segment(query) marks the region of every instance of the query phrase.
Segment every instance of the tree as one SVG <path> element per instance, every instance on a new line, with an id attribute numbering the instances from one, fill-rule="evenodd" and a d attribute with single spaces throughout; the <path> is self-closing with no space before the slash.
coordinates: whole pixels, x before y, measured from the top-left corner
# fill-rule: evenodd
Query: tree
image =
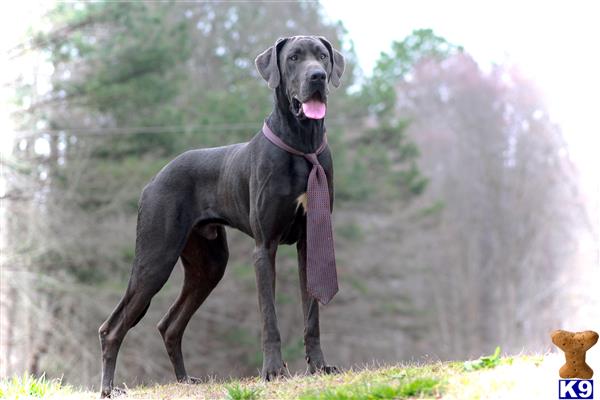
<path id="1" fill-rule="evenodd" d="M 419 262 L 429 268 L 426 272 L 433 314 L 432 319 L 437 325 L 433 335 L 441 346 L 440 352 L 445 357 L 476 356 L 500 344 L 508 351 L 519 351 L 526 342 L 530 349 L 545 349 L 547 333 L 564 319 L 564 305 L 570 301 L 559 287 L 568 286 L 562 273 L 571 261 L 575 227 L 582 214 L 574 198 L 575 178 L 560 131 L 551 121 L 535 87 L 512 66 L 495 66 L 490 74 L 483 72 L 472 58 L 465 54 L 457 54 L 443 61 L 423 60 L 412 71 L 412 80 L 397 85 L 400 107 L 397 112 L 413 119 L 409 132 L 422 150 L 421 167 L 430 178 L 431 185 L 426 197 L 432 202 L 439 201 L 444 205 L 437 212 L 436 223 L 421 246 L 427 248 Z"/>
<path id="2" fill-rule="evenodd" d="M 443 38 L 434 34 L 429 28 L 414 31 L 402 41 L 394 41 L 390 53 L 382 53 L 374 68 L 372 76 L 365 83 L 358 94 L 356 101 L 369 111 L 368 116 L 374 120 L 373 126 L 367 129 L 357 140 L 357 152 L 361 163 L 355 164 L 354 171 L 362 173 L 362 176 L 352 176 L 353 180 L 363 180 L 371 182 L 371 186 L 356 195 L 376 192 L 379 187 L 379 193 L 392 198 L 401 197 L 406 200 L 418 196 L 425 190 L 428 180 L 418 168 L 419 149 L 405 134 L 407 128 L 410 124 L 410 118 L 399 118 L 396 109 L 404 106 L 399 101 L 396 91 L 397 85 L 408 80 L 417 64 L 424 60 L 433 60 L 440 62 L 454 54 L 462 53 L 462 48 L 450 43 Z"/>
<path id="3" fill-rule="evenodd" d="M 463 52 L 462 47 L 452 44 L 445 39 L 437 35 L 430 29 L 420 29 L 414 31 L 402 41 L 396 41 L 392 43 L 392 49 L 390 53 L 382 53 L 374 69 L 372 77 L 365 89 L 366 93 L 367 105 L 373 112 L 381 118 L 387 117 L 394 118 L 394 110 L 397 103 L 397 96 L 396 85 L 409 79 L 415 66 L 425 60 L 433 60 L 440 62 L 451 56 Z"/>

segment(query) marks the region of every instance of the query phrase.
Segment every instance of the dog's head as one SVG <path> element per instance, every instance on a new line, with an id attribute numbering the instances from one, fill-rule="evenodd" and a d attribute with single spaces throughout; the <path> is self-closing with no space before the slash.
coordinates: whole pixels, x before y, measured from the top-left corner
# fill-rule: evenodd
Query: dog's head
<path id="1" fill-rule="evenodd" d="M 323 37 L 311 36 L 296 36 L 292 37 L 281 38 L 272 46 L 259 55 L 255 61 L 256 67 L 263 78 L 268 82 L 268 86 L 272 89 L 280 90 L 285 96 L 291 113 L 299 119 L 323 119 L 326 113 L 328 89 L 328 82 L 332 83 L 334 87 L 338 87 L 345 65 L 344 58 L 338 50 L 334 49 L 328 40 Z"/>

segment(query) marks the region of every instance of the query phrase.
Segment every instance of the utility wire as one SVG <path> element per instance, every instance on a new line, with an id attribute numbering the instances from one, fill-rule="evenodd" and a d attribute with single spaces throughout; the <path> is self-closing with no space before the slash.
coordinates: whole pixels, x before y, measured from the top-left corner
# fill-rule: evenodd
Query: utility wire
<path id="1" fill-rule="evenodd" d="M 71 127 L 60 129 L 50 129 L 28 130 L 13 131 L 15 135 L 15 139 L 23 139 L 33 137 L 66 135 L 71 134 L 76 134 L 80 136 L 115 135 L 154 134 L 198 133 L 210 133 L 228 131 L 235 131 L 259 129 L 263 122 L 253 121 L 251 122 L 208 124 L 197 125 L 149 126 L 147 127 L 141 126 L 103 128 L 79 127 Z M 353 116 L 326 120 L 328 125 L 340 126 L 348 126 L 350 121 L 364 120 L 364 116 Z"/>

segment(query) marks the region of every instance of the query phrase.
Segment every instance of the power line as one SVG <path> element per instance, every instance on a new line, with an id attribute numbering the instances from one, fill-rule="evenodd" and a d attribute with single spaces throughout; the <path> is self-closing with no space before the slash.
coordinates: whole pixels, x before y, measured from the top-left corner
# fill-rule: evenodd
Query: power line
<path id="1" fill-rule="evenodd" d="M 193 125 L 187 126 L 183 125 L 163 126 L 143 126 L 98 128 L 88 127 L 67 127 L 63 129 L 54 129 L 32 130 L 15 131 L 15 138 L 24 138 L 34 136 L 56 136 L 64 134 L 82 134 L 91 136 L 100 135 L 118 135 L 141 134 L 183 133 L 200 129 L 206 130 L 208 127 L 212 131 L 216 131 L 239 130 L 246 129 L 259 125 L 255 122 L 244 122 L 246 123 L 226 124 L 213 124 Z"/>
<path id="2" fill-rule="evenodd" d="M 96 136 L 105 135 L 109 136 L 143 134 L 156 134 L 199 133 L 208 134 L 216 132 L 249 130 L 254 129 L 259 129 L 263 122 L 253 121 L 251 122 L 229 123 L 213 124 L 191 125 L 153 126 L 139 126 L 121 127 L 103 128 L 81 127 L 70 127 L 62 129 L 50 129 L 13 131 L 15 135 L 15 139 L 23 139 L 32 137 L 55 136 L 74 134 L 81 136 Z M 362 115 L 342 118 L 330 119 L 327 121 L 328 125 L 347 125 L 347 121 L 353 121 L 363 119 Z"/>

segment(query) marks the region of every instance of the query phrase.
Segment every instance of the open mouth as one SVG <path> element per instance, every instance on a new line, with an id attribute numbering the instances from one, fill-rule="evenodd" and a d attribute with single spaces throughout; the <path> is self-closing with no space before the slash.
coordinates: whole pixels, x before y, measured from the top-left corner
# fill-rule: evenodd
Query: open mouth
<path id="1" fill-rule="evenodd" d="M 297 117 L 301 117 L 303 115 L 308 118 L 313 119 L 321 119 L 325 117 L 327 107 L 326 100 L 322 94 L 318 89 L 308 98 L 304 101 L 301 101 L 297 96 L 293 96 L 292 101 L 292 110 Z"/>

